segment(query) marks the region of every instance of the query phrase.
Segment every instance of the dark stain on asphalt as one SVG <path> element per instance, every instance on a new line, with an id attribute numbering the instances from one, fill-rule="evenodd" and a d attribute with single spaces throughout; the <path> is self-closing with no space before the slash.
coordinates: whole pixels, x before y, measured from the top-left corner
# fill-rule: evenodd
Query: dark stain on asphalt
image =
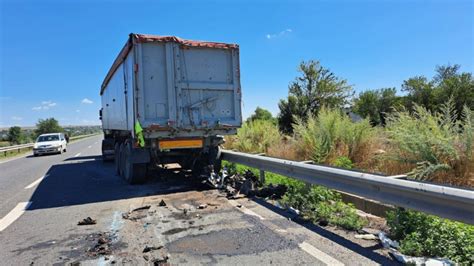
<path id="1" fill-rule="evenodd" d="M 208 233 L 188 236 L 175 240 L 167 245 L 168 251 L 172 253 L 181 253 L 201 255 L 228 255 L 251 254 L 259 253 L 264 251 L 269 252 L 287 249 L 298 249 L 296 243 L 288 240 L 275 233 L 269 229 L 261 225 L 254 225 L 251 229 L 245 228 L 226 230 L 213 231 Z M 266 237 L 261 237 L 263 235 Z"/>

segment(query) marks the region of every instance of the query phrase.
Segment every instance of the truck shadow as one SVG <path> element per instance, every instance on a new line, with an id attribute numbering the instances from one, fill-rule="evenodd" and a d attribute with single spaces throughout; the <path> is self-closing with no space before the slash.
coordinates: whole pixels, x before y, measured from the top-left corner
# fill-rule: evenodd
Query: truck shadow
<path id="1" fill-rule="evenodd" d="M 53 165 L 48 171 L 46 176 L 37 187 L 30 199 L 31 203 L 28 210 L 62 207 L 68 206 L 110 201 L 146 196 L 159 195 L 195 190 L 207 190 L 208 188 L 200 183 L 198 179 L 193 179 L 182 174 L 171 171 L 163 171 L 160 176 L 157 171 L 150 171 L 148 180 L 145 184 L 139 185 L 130 185 L 115 173 L 114 163 L 103 163 L 100 156 L 84 156 L 80 157 L 67 158 L 62 164 Z"/>

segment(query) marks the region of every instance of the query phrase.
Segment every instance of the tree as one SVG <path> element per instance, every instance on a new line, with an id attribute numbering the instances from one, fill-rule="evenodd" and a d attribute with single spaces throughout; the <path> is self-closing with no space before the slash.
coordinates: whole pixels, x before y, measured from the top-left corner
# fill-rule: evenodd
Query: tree
<path id="1" fill-rule="evenodd" d="M 436 107 L 435 89 L 435 85 L 433 81 L 428 81 L 427 77 L 421 76 L 416 76 L 404 81 L 402 85 L 402 91 L 407 92 L 405 105 L 409 111 L 413 110 L 415 103 L 426 108 L 427 110 L 431 111 L 435 111 Z"/>
<path id="2" fill-rule="evenodd" d="M 270 121 L 274 123 L 275 123 L 275 119 L 272 115 L 270 111 L 267 110 L 260 107 L 257 107 L 254 112 L 248 119 L 248 121 L 263 120 Z"/>
<path id="3" fill-rule="evenodd" d="M 348 103 L 348 100 L 353 94 L 352 86 L 347 84 L 346 80 L 338 78 L 334 73 L 320 65 L 319 61 L 310 60 L 301 62 L 299 66 L 299 70 L 300 76 L 290 83 L 289 88 L 289 94 L 287 99 L 280 100 L 279 105 L 280 112 L 278 118 L 279 129 L 283 132 L 289 134 L 293 132 L 294 117 L 301 118 L 304 122 L 309 114 L 316 115 L 323 106 L 334 108 L 341 108 Z"/>
<path id="4" fill-rule="evenodd" d="M 12 126 L 14 127 L 10 127 L 8 133 L 8 139 L 11 144 L 19 144 L 23 142 L 24 138 L 24 136 L 22 132 L 20 127 L 16 126 Z"/>
<path id="5" fill-rule="evenodd" d="M 36 127 L 35 134 L 38 136 L 42 134 L 49 133 L 63 132 L 64 131 L 62 127 L 61 127 L 56 119 L 52 118 L 47 118 L 49 119 L 39 119 L 38 124 L 37 122 Z"/>
<path id="6" fill-rule="evenodd" d="M 457 65 L 436 66 L 436 74 L 433 79 L 433 83 L 436 84 L 435 97 L 436 103 L 440 106 L 445 103 L 449 99 L 453 99 L 454 103 L 454 107 L 457 115 L 456 119 L 460 119 L 464 106 L 467 106 L 469 109 L 474 110 L 474 79 L 471 73 L 464 72 L 462 73 L 458 72 L 461 66 Z"/>
<path id="7" fill-rule="evenodd" d="M 360 93 L 358 98 L 355 99 L 353 108 L 354 112 L 360 115 L 364 118 L 369 118 L 372 125 L 385 125 L 385 119 L 387 114 L 393 111 L 393 108 L 401 104 L 401 97 L 397 96 L 395 88 L 384 88 L 376 90 L 370 90 Z"/>

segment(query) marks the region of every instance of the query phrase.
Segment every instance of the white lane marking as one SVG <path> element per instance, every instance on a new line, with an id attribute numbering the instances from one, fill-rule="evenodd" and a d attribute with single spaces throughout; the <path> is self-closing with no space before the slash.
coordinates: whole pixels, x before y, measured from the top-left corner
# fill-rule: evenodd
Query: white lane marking
<path id="1" fill-rule="evenodd" d="M 77 154 L 73 156 L 76 157 L 77 157 L 81 155 L 81 153 L 77 153 Z"/>
<path id="2" fill-rule="evenodd" d="M 28 189 L 32 188 L 38 184 L 45 178 L 50 174 L 47 174 L 39 178 L 24 188 L 24 189 Z"/>
<path id="3" fill-rule="evenodd" d="M 231 200 L 229 203 L 245 214 L 257 217 L 261 220 L 265 220 L 265 218 L 251 210 L 243 206 L 238 207 L 236 206 L 240 204 L 236 202 Z"/>
<path id="4" fill-rule="evenodd" d="M 94 142 L 94 144 L 97 144 L 99 142 Z"/>
<path id="5" fill-rule="evenodd" d="M 30 205 L 33 202 L 29 201 L 31 202 L 22 202 L 18 203 L 16 207 L 12 210 L 4 217 L 0 220 L 0 232 L 7 228 L 10 225 L 22 215 Z"/>
<path id="6" fill-rule="evenodd" d="M 88 146 L 88 148 L 91 148 L 93 146 Z"/>
<path id="7" fill-rule="evenodd" d="M 309 254 L 327 265 L 335 265 L 339 266 L 340 265 L 344 265 L 343 263 L 323 252 L 312 245 L 306 242 L 303 242 L 299 244 L 300 248 Z"/>

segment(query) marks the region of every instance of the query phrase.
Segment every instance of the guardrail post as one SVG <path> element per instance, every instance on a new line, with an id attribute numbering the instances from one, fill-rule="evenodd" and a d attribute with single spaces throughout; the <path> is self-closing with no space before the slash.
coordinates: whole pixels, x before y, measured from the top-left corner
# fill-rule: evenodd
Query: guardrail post
<path id="1" fill-rule="evenodd" d="M 265 182 L 265 171 L 260 169 L 260 181 L 263 185 Z"/>

